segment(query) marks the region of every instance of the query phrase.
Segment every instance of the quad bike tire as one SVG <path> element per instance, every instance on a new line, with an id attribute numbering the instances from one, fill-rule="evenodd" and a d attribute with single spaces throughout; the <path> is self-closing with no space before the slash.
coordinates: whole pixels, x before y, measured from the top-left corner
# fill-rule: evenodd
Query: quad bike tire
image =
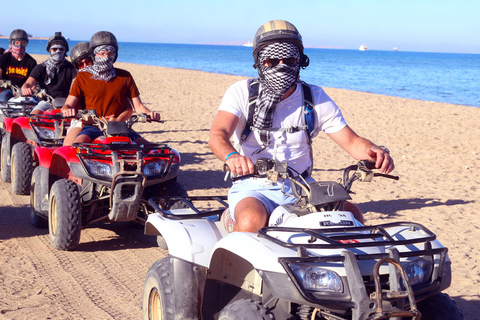
<path id="1" fill-rule="evenodd" d="M 51 188 L 49 200 L 48 220 L 50 240 L 54 248 L 60 250 L 72 250 L 76 248 L 80 242 L 81 226 L 81 207 L 79 190 L 77 186 L 73 181 L 65 179 L 60 179 L 55 182 Z"/>
<path id="2" fill-rule="evenodd" d="M 447 294 L 443 293 L 439 293 L 424 300 L 418 302 L 417 305 L 418 310 L 420 311 L 422 315 L 421 320 L 464 320 L 464 315 L 460 308 L 456 305 L 455 301 L 450 298 Z"/>
<path id="3" fill-rule="evenodd" d="M 42 196 L 39 192 L 39 188 L 37 188 L 37 183 L 40 183 L 40 166 L 34 169 L 32 176 L 30 192 L 30 221 L 33 226 L 37 228 L 47 228 L 48 224 L 46 218 L 41 217 L 48 215 L 48 211 L 42 212 L 41 207 Z"/>
<path id="4" fill-rule="evenodd" d="M 255 300 L 249 299 L 241 299 L 235 301 L 227 306 L 220 312 L 218 320 L 263 320 L 274 319 L 274 315 L 260 302 Z"/>
<path id="5" fill-rule="evenodd" d="M 33 170 L 33 165 L 32 150 L 29 144 L 22 142 L 18 142 L 13 146 L 11 156 L 11 173 L 12 193 L 19 195 L 28 195 L 30 191 L 32 174 Z"/>
<path id="6" fill-rule="evenodd" d="M 10 183 L 11 181 L 11 170 L 8 158 L 10 154 L 10 150 L 7 150 L 8 146 L 8 140 L 6 139 L 9 139 L 8 134 L 4 134 L 2 138 L 1 149 L 1 159 L 0 161 L 1 177 L 4 182 Z"/>
<path id="7" fill-rule="evenodd" d="M 171 320 L 175 319 L 174 300 L 173 283 L 174 279 L 171 260 L 167 257 L 155 262 L 148 271 L 144 285 L 143 298 L 143 320 Z"/>

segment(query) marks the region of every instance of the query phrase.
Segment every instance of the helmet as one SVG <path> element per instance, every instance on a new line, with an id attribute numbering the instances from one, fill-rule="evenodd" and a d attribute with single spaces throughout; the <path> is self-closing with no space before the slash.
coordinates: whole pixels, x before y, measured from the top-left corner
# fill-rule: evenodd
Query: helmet
<path id="1" fill-rule="evenodd" d="M 27 42 L 27 45 L 29 40 L 27 34 L 24 30 L 20 29 L 16 29 L 12 31 L 9 38 L 10 43 L 14 42 L 12 41 L 22 40 Z"/>
<path id="2" fill-rule="evenodd" d="M 272 20 L 262 25 L 255 34 L 253 45 L 253 55 L 255 62 L 255 66 L 258 65 L 258 55 L 261 49 L 270 44 L 277 42 L 288 42 L 293 44 L 299 49 L 301 57 L 300 62 L 300 66 L 303 68 L 307 67 L 309 63 L 308 57 L 304 54 L 304 50 L 302 38 L 296 27 L 290 22 L 283 20 Z"/>
<path id="3" fill-rule="evenodd" d="M 81 60 L 86 58 L 90 56 L 90 54 L 89 50 L 90 44 L 87 42 L 80 42 L 78 43 L 72 47 L 72 50 L 70 56 L 72 64 L 76 67 L 77 63 Z"/>
<path id="4" fill-rule="evenodd" d="M 116 60 L 118 56 L 118 43 L 116 38 L 111 32 L 105 31 L 99 31 L 92 36 L 90 42 L 90 53 L 93 54 L 93 50 L 97 47 L 101 45 L 108 45 L 112 46 L 116 49 L 117 53 L 116 51 L 114 62 Z"/>
<path id="5" fill-rule="evenodd" d="M 70 51 L 69 50 L 69 46 L 67 40 L 63 37 L 61 32 L 55 32 L 55 35 L 49 38 L 46 49 L 47 49 L 47 52 L 50 52 L 50 49 L 53 44 L 59 44 L 63 45 L 66 49 L 66 52 Z"/>

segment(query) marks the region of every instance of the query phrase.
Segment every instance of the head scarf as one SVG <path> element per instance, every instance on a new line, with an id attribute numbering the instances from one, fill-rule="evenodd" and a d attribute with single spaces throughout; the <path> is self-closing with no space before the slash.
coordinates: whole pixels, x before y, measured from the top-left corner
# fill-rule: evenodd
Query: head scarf
<path id="1" fill-rule="evenodd" d="M 94 64 L 91 66 L 87 66 L 80 71 L 85 71 L 91 73 L 93 79 L 106 81 L 107 82 L 114 78 L 115 78 L 116 74 L 113 65 L 115 58 L 116 49 L 113 46 L 103 45 L 95 48 L 93 54 L 94 52 Z M 115 53 L 109 57 L 104 57 L 106 58 L 96 56 L 96 54 L 101 51 L 109 51 Z"/>
<path id="2" fill-rule="evenodd" d="M 55 44 L 50 47 L 50 52 L 53 49 L 62 49 L 50 53 L 50 55 L 49 59 L 48 59 L 41 64 L 46 67 L 47 78 L 45 82 L 46 85 L 50 84 L 54 77 L 60 68 L 65 62 L 66 52 L 66 47 L 60 44 Z"/>
<path id="3" fill-rule="evenodd" d="M 9 49 L 4 53 L 9 52 L 11 52 L 12 56 L 18 60 L 18 59 L 22 60 L 26 53 L 25 47 L 21 46 L 15 46 L 11 43 L 10 42 Z"/>
<path id="4" fill-rule="evenodd" d="M 281 100 L 282 96 L 293 86 L 297 83 L 300 70 L 300 53 L 298 48 L 293 44 L 286 42 L 269 44 L 259 52 L 259 65 L 258 67 L 260 88 L 259 89 L 258 101 L 255 108 L 253 119 L 253 127 L 259 129 L 267 129 L 272 127 L 273 117 L 274 112 L 277 105 Z M 291 66 L 282 63 L 275 66 L 264 66 L 264 61 L 268 59 L 280 59 L 296 57 L 298 62 Z M 256 153 L 266 148 L 270 144 L 271 136 L 267 131 L 260 131 L 260 136 L 263 146 Z"/>

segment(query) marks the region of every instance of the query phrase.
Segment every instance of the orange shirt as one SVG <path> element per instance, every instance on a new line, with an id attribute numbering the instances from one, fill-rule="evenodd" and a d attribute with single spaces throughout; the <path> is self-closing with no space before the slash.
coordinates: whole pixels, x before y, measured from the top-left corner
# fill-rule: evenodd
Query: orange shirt
<path id="1" fill-rule="evenodd" d="M 116 118 L 125 108 L 127 98 L 131 99 L 139 96 L 139 92 L 133 78 L 129 72 L 125 70 L 115 68 L 116 77 L 108 82 L 101 80 L 91 79 L 92 75 L 87 72 L 79 72 L 76 77 L 73 83 L 69 94 L 74 96 L 81 100 L 84 98 L 86 109 L 94 109 L 98 115 L 104 116 L 115 115 Z"/>

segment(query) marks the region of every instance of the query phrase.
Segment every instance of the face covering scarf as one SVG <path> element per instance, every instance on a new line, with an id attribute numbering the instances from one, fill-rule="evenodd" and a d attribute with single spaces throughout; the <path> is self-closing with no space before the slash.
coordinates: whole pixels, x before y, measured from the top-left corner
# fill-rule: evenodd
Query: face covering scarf
<path id="1" fill-rule="evenodd" d="M 66 53 L 66 49 L 63 45 L 57 44 L 55 44 L 50 47 L 50 50 L 55 49 L 61 49 L 55 51 L 51 53 L 49 59 L 48 59 L 41 64 L 46 67 L 47 78 L 45 82 L 46 85 L 50 84 L 54 77 L 62 65 L 65 61 Z"/>
<path id="2" fill-rule="evenodd" d="M 292 44 L 284 42 L 285 43 L 274 43 L 267 46 L 259 52 L 259 80 L 260 84 L 258 100 L 255 109 L 253 119 L 253 127 L 257 129 L 268 129 L 272 127 L 273 117 L 274 112 L 277 105 L 281 100 L 282 96 L 297 82 L 300 70 L 300 53 L 297 47 Z M 268 59 L 282 59 L 291 57 L 297 58 L 297 62 L 291 66 L 281 63 L 275 66 L 265 66 L 264 61 Z M 272 139 L 270 132 L 259 130 L 260 138 L 263 147 L 253 153 L 258 153 L 268 147 Z"/>
<path id="3" fill-rule="evenodd" d="M 19 46 L 14 46 L 12 43 L 11 45 L 10 43 L 9 48 L 5 53 L 7 52 L 11 52 L 12 56 L 16 59 L 18 60 L 18 59 L 22 60 L 25 55 L 26 51 L 25 52 L 25 47 Z"/>
<path id="4" fill-rule="evenodd" d="M 107 82 L 115 78 L 116 74 L 113 65 L 115 58 L 116 49 L 112 46 L 108 46 L 104 45 L 105 46 L 99 46 L 94 49 L 94 63 L 92 66 L 88 66 L 81 70 L 82 72 L 86 71 L 92 74 L 92 78 L 96 80 L 102 80 Z M 115 53 L 109 57 L 99 57 L 95 55 L 101 51 L 109 51 Z"/>

